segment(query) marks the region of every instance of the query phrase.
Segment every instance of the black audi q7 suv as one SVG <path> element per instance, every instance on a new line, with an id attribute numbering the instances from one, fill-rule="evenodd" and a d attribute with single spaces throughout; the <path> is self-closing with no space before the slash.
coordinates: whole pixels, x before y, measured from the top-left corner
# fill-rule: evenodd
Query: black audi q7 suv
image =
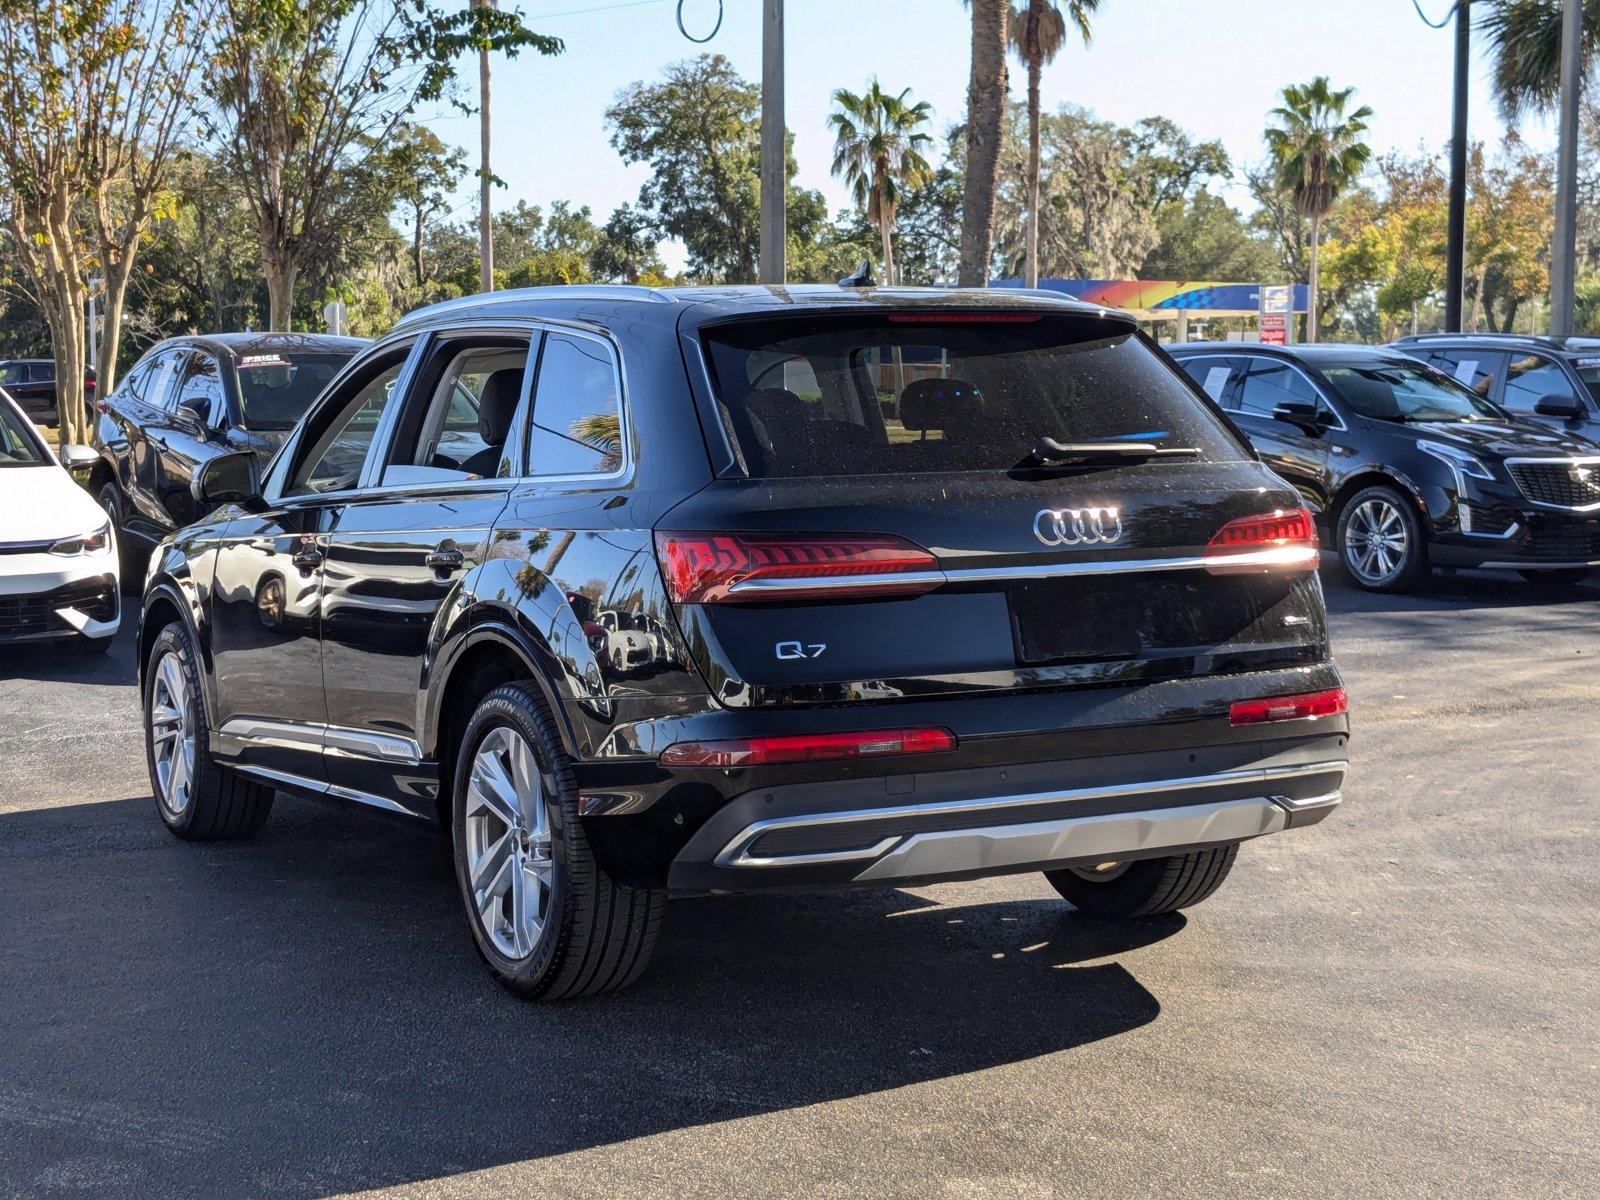
<path id="1" fill-rule="evenodd" d="M 833 287 L 653 289 L 569 287 L 472 296 L 415 312 L 341 371 L 259 480 L 254 456 L 217 457 L 196 471 L 193 494 L 209 516 L 163 543 L 147 576 L 140 644 L 149 766 L 160 817 L 181 838 L 248 834 L 266 820 L 275 789 L 336 798 L 443 825 L 477 948 L 502 983 L 521 996 L 570 997 L 626 985 L 645 967 L 669 894 L 899 884 L 1039 870 L 1079 909 L 1108 916 L 1146 916 L 1198 903 L 1223 881 L 1243 840 L 1320 820 L 1340 801 L 1348 731 L 1345 694 L 1330 656 L 1312 521 L 1295 496 L 1124 315 L 1032 294 Z"/>
<path id="2" fill-rule="evenodd" d="M 1190 376 L 1247 434 L 1264 462 L 1299 490 L 1306 504 L 1328 531 L 1353 582 L 1370 591 L 1403 591 L 1423 584 L 1433 567 L 1517 570 L 1530 580 L 1558 584 L 1580 583 L 1600 561 L 1600 446 L 1508 413 L 1439 370 L 1395 350 L 1356 345 L 1273 346 L 1192 343 L 1168 348 Z"/>

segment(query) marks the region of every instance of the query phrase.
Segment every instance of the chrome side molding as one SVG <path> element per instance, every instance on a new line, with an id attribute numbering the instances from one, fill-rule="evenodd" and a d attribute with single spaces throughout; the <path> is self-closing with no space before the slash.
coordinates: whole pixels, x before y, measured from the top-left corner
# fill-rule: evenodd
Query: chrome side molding
<path id="1" fill-rule="evenodd" d="M 252 744 L 299 750 L 316 750 L 324 754 L 412 766 L 418 765 L 422 760 L 421 748 L 415 740 L 402 736 L 375 731 L 307 722 L 303 723 L 248 717 L 234 717 L 223 723 L 218 731 L 220 735 Z"/>

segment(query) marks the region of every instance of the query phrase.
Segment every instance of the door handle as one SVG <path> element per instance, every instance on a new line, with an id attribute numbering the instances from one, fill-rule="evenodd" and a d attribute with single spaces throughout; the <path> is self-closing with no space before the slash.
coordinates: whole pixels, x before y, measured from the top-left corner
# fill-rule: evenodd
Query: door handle
<path id="1" fill-rule="evenodd" d="M 292 564 L 303 573 L 307 573 L 319 567 L 323 564 L 325 557 L 323 551 L 313 543 L 303 545 L 295 551 L 291 558 Z"/>
<path id="2" fill-rule="evenodd" d="M 442 574 L 457 571 L 464 565 L 465 555 L 458 549 L 447 547 L 440 547 L 427 555 L 425 562 L 428 567 L 434 571 Z"/>

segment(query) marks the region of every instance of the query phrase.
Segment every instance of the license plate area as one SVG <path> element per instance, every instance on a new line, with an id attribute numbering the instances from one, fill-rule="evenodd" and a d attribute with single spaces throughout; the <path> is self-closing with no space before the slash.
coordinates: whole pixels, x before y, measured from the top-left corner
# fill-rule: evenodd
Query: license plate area
<path id="1" fill-rule="evenodd" d="M 1293 602 L 1290 581 L 1265 577 L 1219 577 L 1206 574 L 1173 572 L 1038 580 L 1011 586 L 1008 595 L 1017 660 L 1023 666 L 1192 655 L 1265 642 L 1277 644 L 1302 641 L 1311 631 L 1309 625 L 1284 621 L 1301 607 Z"/>

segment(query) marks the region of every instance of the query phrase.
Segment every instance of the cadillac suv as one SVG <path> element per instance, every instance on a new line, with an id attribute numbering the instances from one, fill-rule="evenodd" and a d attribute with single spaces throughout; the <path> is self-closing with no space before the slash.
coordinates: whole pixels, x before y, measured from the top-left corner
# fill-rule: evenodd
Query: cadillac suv
<path id="1" fill-rule="evenodd" d="M 1244 840 L 1322 820 L 1340 800 L 1348 732 L 1344 690 L 1330 656 L 1312 518 L 1211 404 L 1120 314 L 1035 294 L 832 287 L 663 289 L 632 287 L 530 289 L 455 300 L 415 312 L 341 370 L 263 474 L 250 454 L 217 456 L 196 469 L 192 494 L 206 516 L 157 548 L 143 597 L 140 657 L 149 767 L 159 817 L 182 839 L 245 835 L 266 821 L 276 790 L 333 798 L 444 827 L 475 947 L 503 985 L 528 998 L 586 995 L 627 984 L 645 968 L 669 894 L 919 883 L 1038 870 L 1078 909 L 1109 917 L 1140 917 L 1194 905 L 1219 887 Z"/>

